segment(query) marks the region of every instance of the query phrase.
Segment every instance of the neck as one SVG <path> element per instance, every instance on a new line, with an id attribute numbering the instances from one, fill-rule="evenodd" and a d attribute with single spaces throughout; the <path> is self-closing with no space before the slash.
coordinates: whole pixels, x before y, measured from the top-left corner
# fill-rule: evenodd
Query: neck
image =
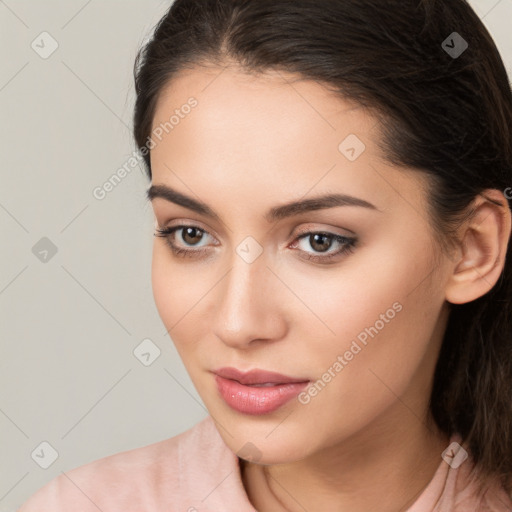
<path id="1" fill-rule="evenodd" d="M 365 512 L 369 510 L 384 512 L 404 511 L 413 504 L 432 479 L 441 462 L 441 453 L 449 445 L 449 438 L 440 432 L 431 421 L 422 422 L 410 411 L 409 421 L 398 422 L 378 422 L 353 436 L 299 461 L 288 463 L 265 466 L 242 461 L 242 477 L 250 500 L 260 512 L 290 512 L 310 510 Z M 397 402 L 396 408 L 403 420 L 403 403 Z M 384 425 L 398 425 L 402 427 L 392 429 Z"/>

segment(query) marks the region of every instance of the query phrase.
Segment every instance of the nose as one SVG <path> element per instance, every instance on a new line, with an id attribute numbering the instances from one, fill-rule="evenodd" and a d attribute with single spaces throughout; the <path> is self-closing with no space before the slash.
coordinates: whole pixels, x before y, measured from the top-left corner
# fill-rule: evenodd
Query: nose
<path id="1" fill-rule="evenodd" d="M 213 325 L 214 334 L 225 344 L 233 348 L 246 349 L 261 343 L 274 341 L 284 338 L 286 330 L 286 322 L 283 304 L 286 299 L 284 285 L 267 266 L 267 262 L 263 254 L 250 264 L 235 254 L 231 268 L 217 287 L 217 294 L 214 298 L 215 302 L 215 311 Z"/>

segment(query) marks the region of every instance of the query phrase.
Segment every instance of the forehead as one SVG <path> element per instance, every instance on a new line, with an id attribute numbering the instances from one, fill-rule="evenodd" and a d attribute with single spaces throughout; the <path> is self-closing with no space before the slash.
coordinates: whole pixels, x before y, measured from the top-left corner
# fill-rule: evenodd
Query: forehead
<path id="1" fill-rule="evenodd" d="M 173 78 L 161 92 L 153 120 L 152 131 L 160 129 L 162 141 L 154 139 L 158 144 L 151 152 L 151 158 L 174 155 L 177 160 L 183 158 L 190 162 L 206 159 L 210 162 L 209 171 L 213 172 L 213 160 L 221 160 L 239 168 L 278 167 L 284 170 L 287 163 L 309 155 L 317 160 L 317 168 L 330 163 L 339 155 L 338 145 L 348 134 L 358 134 L 368 150 L 375 120 L 368 117 L 360 107 L 337 97 L 318 83 L 275 71 L 257 75 L 244 73 L 237 68 L 223 68 L 202 67 L 184 71 Z M 190 109 L 185 107 L 192 97 L 197 106 Z"/>
<path id="2" fill-rule="evenodd" d="M 233 66 L 222 68 L 209 66 L 191 68 L 180 72 L 161 89 L 153 120 L 153 128 L 167 121 L 172 113 L 187 103 L 191 97 L 196 99 L 200 108 L 194 108 L 194 113 L 200 111 L 202 123 L 210 120 L 217 127 L 224 127 L 229 122 L 230 126 L 246 127 L 249 119 L 255 131 L 259 127 L 259 123 L 266 125 L 267 129 L 286 127 L 282 135 L 308 124 L 310 136 L 319 128 L 323 131 L 336 131 L 340 128 L 339 121 L 343 112 L 343 125 L 351 124 L 353 128 L 357 127 L 362 131 L 366 131 L 376 125 L 376 120 L 360 105 L 330 90 L 328 85 L 278 70 L 256 73 L 250 73 Z"/>
<path id="3" fill-rule="evenodd" d="M 363 197 L 382 209 L 396 200 L 401 188 L 418 186 L 418 173 L 407 174 L 388 165 L 378 146 L 380 134 L 377 119 L 362 107 L 335 94 L 322 84 L 278 71 L 261 74 L 248 74 L 236 68 L 201 68 L 189 69 L 179 74 L 162 90 L 154 116 L 152 130 L 160 130 L 160 137 L 151 153 L 154 182 L 165 182 L 180 187 L 184 178 L 189 188 L 203 196 L 230 186 L 238 196 L 246 194 L 243 203 L 254 199 L 254 192 L 264 193 L 274 204 L 283 199 L 284 192 L 291 201 L 310 193 L 341 192 Z M 184 107 L 192 102 L 196 105 L 192 108 Z M 168 122 L 174 115 L 174 123 Z"/>

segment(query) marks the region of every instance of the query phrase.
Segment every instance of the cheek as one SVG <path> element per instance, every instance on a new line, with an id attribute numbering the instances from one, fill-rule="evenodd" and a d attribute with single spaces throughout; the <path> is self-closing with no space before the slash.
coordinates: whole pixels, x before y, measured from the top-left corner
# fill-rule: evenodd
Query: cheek
<path id="1" fill-rule="evenodd" d="M 188 271 L 186 266 L 182 266 L 174 261 L 169 249 L 160 241 L 155 241 L 153 248 L 151 275 L 153 295 L 154 300 L 161 319 L 172 337 L 174 333 L 186 319 L 186 315 L 201 292 L 199 280 Z"/>
<path id="2" fill-rule="evenodd" d="M 391 241 L 385 241 L 372 247 L 366 247 L 349 256 L 338 265 L 321 272 L 317 269 L 281 268 L 280 272 L 285 282 L 293 283 L 293 289 L 301 300 L 293 302 L 293 306 L 287 313 L 294 318 L 294 324 L 311 334 L 298 338 L 312 342 L 316 340 L 323 347 L 330 346 L 334 349 L 344 349 L 347 343 L 360 334 L 363 342 L 368 328 L 376 325 L 381 337 L 393 325 L 412 324 L 421 317 L 425 317 L 429 302 L 440 302 L 435 297 L 434 289 L 425 289 L 429 284 L 427 277 L 435 266 L 427 241 L 419 240 L 414 252 L 409 248 L 401 247 Z"/>
<path id="3" fill-rule="evenodd" d="M 168 328 L 173 324 L 172 319 L 176 297 L 177 283 L 175 281 L 175 274 L 171 274 L 171 267 L 167 262 L 159 242 L 155 240 L 153 248 L 151 276 L 153 295 L 154 301 L 160 316 L 166 327 Z"/>
<path id="4" fill-rule="evenodd" d="M 309 340 L 310 346 L 302 349 L 310 355 L 311 365 L 316 371 L 318 394 L 310 400 L 312 417 L 326 413 L 329 403 L 341 405 L 330 409 L 330 414 L 345 419 L 349 417 L 363 425 L 392 404 L 413 385 L 418 391 L 418 397 L 425 391 L 432 373 L 435 360 L 432 350 L 435 345 L 433 335 L 443 302 L 440 283 L 434 277 L 426 278 L 435 266 L 428 240 L 419 241 L 414 250 L 383 244 L 378 251 L 369 251 L 358 259 L 354 258 L 338 276 L 320 283 L 313 288 L 309 279 L 301 277 L 303 293 L 311 299 L 308 306 L 315 311 L 329 329 L 316 321 L 302 322 L 309 332 L 301 338 Z"/>
<path id="5" fill-rule="evenodd" d="M 391 313 L 379 307 L 364 318 L 350 318 L 347 322 L 346 336 L 342 334 L 337 342 L 310 352 L 313 356 L 321 351 L 322 357 L 316 364 L 317 371 L 315 385 L 318 390 L 304 407 L 305 420 L 311 429 L 315 430 L 319 418 L 323 418 L 334 427 L 326 428 L 328 437 L 346 437 L 370 424 L 397 405 L 394 412 L 400 415 L 415 414 L 418 418 L 423 416 L 425 404 L 424 399 L 428 396 L 430 380 L 434 369 L 435 358 L 431 350 L 431 335 L 437 312 L 433 309 L 429 318 L 425 318 L 425 312 L 414 297 L 410 300 L 403 298 L 399 301 L 402 309 L 398 308 Z M 337 330 L 342 333 L 345 325 L 338 321 Z M 388 323 L 378 317 L 382 311 Z"/>
<path id="6" fill-rule="evenodd" d="M 209 334 L 205 331 L 210 324 L 206 318 L 207 312 L 205 308 L 211 301 L 210 293 L 214 293 L 215 285 L 226 270 L 208 267 L 206 272 L 207 262 L 203 268 L 199 263 L 187 262 L 186 258 L 182 261 L 174 257 L 162 241 L 155 241 L 153 248 L 151 275 L 154 302 L 160 317 L 186 366 L 193 352 L 200 349 L 201 341 Z"/>
<path id="7" fill-rule="evenodd" d="M 186 315 L 199 298 L 207 292 L 208 286 L 206 274 L 202 273 L 197 265 L 187 263 L 187 257 L 183 258 L 183 262 L 173 256 L 163 241 L 155 241 L 153 249 L 151 276 L 152 280 L 152 286 L 155 303 L 162 319 L 168 328 Z"/>

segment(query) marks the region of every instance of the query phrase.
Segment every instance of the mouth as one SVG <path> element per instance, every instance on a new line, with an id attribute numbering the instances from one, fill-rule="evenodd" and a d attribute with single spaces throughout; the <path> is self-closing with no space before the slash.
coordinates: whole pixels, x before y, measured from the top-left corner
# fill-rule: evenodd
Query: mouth
<path id="1" fill-rule="evenodd" d="M 243 372 L 235 368 L 227 367 L 213 371 L 220 395 L 229 407 L 243 414 L 256 415 L 267 414 L 276 410 L 298 395 L 309 383 L 309 379 L 291 377 L 274 372 L 258 369 L 254 369 L 248 372 Z"/>

